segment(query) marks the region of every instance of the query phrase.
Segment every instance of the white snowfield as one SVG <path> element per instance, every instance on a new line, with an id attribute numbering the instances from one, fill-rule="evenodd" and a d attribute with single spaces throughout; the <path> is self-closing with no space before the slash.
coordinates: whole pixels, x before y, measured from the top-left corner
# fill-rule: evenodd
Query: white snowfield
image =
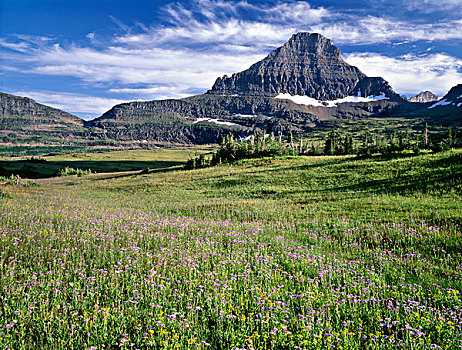
<path id="1" fill-rule="evenodd" d="M 248 141 L 253 137 L 255 136 L 251 135 L 247 135 L 249 136 L 239 138 L 239 142 Z M 265 133 L 263 136 L 264 138 L 265 139 L 269 137 L 270 137 L 270 135 Z"/>
<path id="2" fill-rule="evenodd" d="M 237 117 L 248 118 L 254 118 L 258 117 L 258 115 L 254 115 L 244 114 L 236 113 L 233 115 Z M 267 115 L 262 115 L 260 116 L 268 119 L 270 119 L 273 117 L 265 116 Z"/>
<path id="3" fill-rule="evenodd" d="M 214 123 L 220 125 L 233 126 L 237 126 L 240 124 L 232 123 L 233 122 L 220 121 L 216 119 L 208 118 L 198 118 L 192 123 L 195 124 L 201 122 L 207 122 Z"/>
<path id="4" fill-rule="evenodd" d="M 376 96 L 363 97 L 357 96 L 348 96 L 344 98 L 333 100 L 321 101 L 307 96 L 295 95 L 291 95 L 287 93 L 281 93 L 274 98 L 279 99 L 287 99 L 292 101 L 295 103 L 310 106 L 331 107 L 335 107 L 342 103 L 350 103 L 369 102 L 383 100 L 389 99 L 383 94 Z"/>
<path id="5" fill-rule="evenodd" d="M 253 118 L 258 116 L 256 115 L 242 114 L 238 113 L 233 115 L 237 117 L 248 118 Z"/>
<path id="6" fill-rule="evenodd" d="M 447 99 L 441 100 L 437 102 L 429 107 L 427 108 L 430 109 L 434 108 L 438 106 L 442 106 L 451 104 L 451 102 L 446 100 Z"/>

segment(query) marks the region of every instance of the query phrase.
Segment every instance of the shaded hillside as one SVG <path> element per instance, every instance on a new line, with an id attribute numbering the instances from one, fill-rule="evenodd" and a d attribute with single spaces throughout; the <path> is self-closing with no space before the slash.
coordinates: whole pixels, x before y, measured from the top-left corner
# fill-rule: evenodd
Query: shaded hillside
<path id="1" fill-rule="evenodd" d="M 36 102 L 29 98 L 0 93 L 0 154 L 6 152 L 20 153 L 28 147 L 31 149 L 35 147 L 42 147 L 48 149 L 51 147 L 67 147 L 80 142 L 88 133 L 84 126 L 83 120 L 69 113 Z"/>
<path id="2" fill-rule="evenodd" d="M 13 130 L 15 129 L 22 130 L 26 129 L 55 131 L 65 128 L 83 127 L 83 120 L 71 114 L 36 102 L 29 98 L 16 96 L 4 93 L 0 93 L 0 122 L 2 130 L 9 129 Z"/>
<path id="3" fill-rule="evenodd" d="M 108 140 L 102 131 L 85 129 L 83 120 L 67 112 L 38 103 L 29 98 L 16 96 L 0 92 L 0 155 L 35 155 L 60 152 L 70 152 L 82 150 L 98 150 L 112 148 L 131 148 L 138 145 L 131 142 L 124 143 L 114 139 Z"/>
<path id="4" fill-rule="evenodd" d="M 439 125 L 455 127 L 461 127 L 462 121 L 462 83 L 451 88 L 446 95 L 438 101 L 421 104 L 422 108 L 420 108 L 416 111 L 409 114 L 412 116 L 417 116 L 425 118 L 431 123 Z"/>

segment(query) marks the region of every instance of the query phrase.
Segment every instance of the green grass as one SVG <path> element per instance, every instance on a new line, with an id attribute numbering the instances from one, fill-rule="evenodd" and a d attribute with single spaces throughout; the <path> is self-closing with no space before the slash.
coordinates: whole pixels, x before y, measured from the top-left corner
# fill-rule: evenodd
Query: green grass
<path id="1" fill-rule="evenodd" d="M 162 148 L 150 150 L 142 150 L 104 151 L 87 153 L 83 152 L 66 153 L 53 155 L 47 155 L 33 158 L 29 157 L 0 157 L 0 176 L 19 175 L 24 178 L 29 178 L 36 179 L 57 176 L 61 170 L 67 167 L 76 169 L 89 170 L 95 173 L 117 172 L 165 168 L 184 164 L 188 159 L 196 154 L 211 152 L 215 146 L 196 146 L 189 148 L 184 147 L 168 148 Z"/>
<path id="2" fill-rule="evenodd" d="M 40 181 L 40 186 L 6 185 L 0 197 L 0 298 L 0 348 L 42 349 L 105 349 L 109 348 L 208 349 L 360 349 L 399 348 L 424 349 L 435 347 L 459 348 L 462 340 L 461 292 L 462 240 L 462 150 L 388 160 L 347 157 L 289 157 L 241 161 L 235 164 L 192 170 L 179 170 L 124 176 L 93 175 Z M 186 159 L 187 150 L 162 150 L 157 159 Z M 114 159 L 130 161 L 130 157 L 149 159 L 150 153 L 123 153 L 113 154 Z"/>

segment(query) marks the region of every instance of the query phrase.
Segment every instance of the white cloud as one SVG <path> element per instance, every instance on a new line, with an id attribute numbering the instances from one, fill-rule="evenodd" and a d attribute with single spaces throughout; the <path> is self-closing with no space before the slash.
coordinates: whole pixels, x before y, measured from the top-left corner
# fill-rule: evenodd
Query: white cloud
<path id="1" fill-rule="evenodd" d="M 98 116 L 113 107 L 114 105 L 129 101 L 117 99 L 91 96 L 79 94 L 55 92 L 39 91 L 17 91 L 12 94 L 19 96 L 26 96 L 33 99 L 37 102 L 43 104 L 66 111 L 66 112 L 78 115 L 81 114 L 93 116 Z"/>
<path id="2" fill-rule="evenodd" d="M 132 96 L 139 96 L 136 98 L 143 99 L 154 99 L 151 97 L 155 96 L 155 99 L 168 99 L 175 98 L 175 99 L 187 97 L 191 95 L 190 85 L 176 85 L 174 86 L 156 86 L 141 88 L 115 88 L 109 89 L 109 93 L 122 94 L 128 94 Z"/>
<path id="3" fill-rule="evenodd" d="M 7 40 L 0 38 L 0 47 L 2 47 L 15 51 L 24 53 L 28 51 L 29 47 L 28 43 L 24 41 L 20 42 L 8 42 Z"/>
<path id="4" fill-rule="evenodd" d="M 368 76 L 380 76 L 387 80 L 396 91 L 401 94 L 416 94 L 421 91 L 430 90 L 434 93 L 440 96 L 444 95 L 450 88 L 462 82 L 462 59 L 457 58 L 444 54 L 430 54 L 421 56 L 407 55 L 396 57 L 389 57 L 373 53 L 352 53 L 345 56 L 345 60 L 350 64 L 357 66 Z"/>
<path id="5" fill-rule="evenodd" d="M 363 18 L 358 18 L 356 22 L 348 21 L 343 21 L 335 23 L 324 23 L 311 27 L 311 31 L 322 33 L 323 35 L 333 39 L 334 43 L 358 45 L 384 43 L 390 43 L 396 41 L 413 42 L 423 40 L 428 42 L 450 40 L 462 40 L 462 20 L 456 20 L 433 23 L 417 24 L 412 24 L 388 18 L 369 16 Z"/>
<path id="6" fill-rule="evenodd" d="M 237 69 L 243 69 L 264 56 L 252 53 L 231 58 L 228 53 L 216 53 L 198 52 L 187 49 L 168 50 L 160 48 L 150 48 L 146 49 L 115 47 L 110 47 L 102 52 L 91 48 L 71 47 L 66 49 L 57 45 L 50 48 L 45 49 L 40 54 L 28 59 L 35 62 L 37 66 L 29 71 L 42 74 L 75 76 L 89 82 L 116 82 L 125 84 L 140 83 L 149 83 L 164 84 L 177 83 L 190 84 L 194 87 L 201 87 L 208 86 L 222 71 L 231 72 Z"/>
<path id="7" fill-rule="evenodd" d="M 408 10 L 412 11 L 416 11 L 424 13 L 431 13 L 441 11 L 455 11 L 458 13 L 462 13 L 462 5 L 460 0 L 407 0 L 404 4 Z"/>

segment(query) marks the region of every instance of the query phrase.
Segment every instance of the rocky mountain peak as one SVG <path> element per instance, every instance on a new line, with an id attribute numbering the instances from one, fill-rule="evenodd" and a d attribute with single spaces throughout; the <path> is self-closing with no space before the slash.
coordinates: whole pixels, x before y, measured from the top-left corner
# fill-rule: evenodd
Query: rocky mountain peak
<path id="1" fill-rule="evenodd" d="M 425 91 L 421 92 L 417 95 L 408 99 L 409 102 L 425 103 L 430 102 L 438 101 L 439 98 L 436 95 L 429 91 Z"/>
<path id="2" fill-rule="evenodd" d="M 312 60 L 316 57 L 330 57 L 338 60 L 342 60 L 340 51 L 337 47 L 333 45 L 332 40 L 327 38 L 320 34 L 316 33 L 301 32 L 293 35 L 283 46 L 278 49 L 271 52 L 268 57 L 274 60 L 285 60 L 288 58 L 292 58 L 301 63 Z"/>
<path id="3" fill-rule="evenodd" d="M 317 33 L 308 33 L 304 32 L 295 34 L 283 45 L 270 53 L 267 57 L 253 65 L 247 70 L 234 74 L 230 77 L 226 76 L 218 78 L 208 94 L 223 95 L 241 95 L 265 97 L 274 97 L 282 93 L 312 97 L 318 100 L 333 100 L 359 93 L 366 98 L 371 91 L 377 95 L 382 94 L 390 98 L 400 98 L 383 78 L 369 78 L 356 67 L 350 65 L 342 59 L 340 50 L 333 44 L 331 40 Z"/>

